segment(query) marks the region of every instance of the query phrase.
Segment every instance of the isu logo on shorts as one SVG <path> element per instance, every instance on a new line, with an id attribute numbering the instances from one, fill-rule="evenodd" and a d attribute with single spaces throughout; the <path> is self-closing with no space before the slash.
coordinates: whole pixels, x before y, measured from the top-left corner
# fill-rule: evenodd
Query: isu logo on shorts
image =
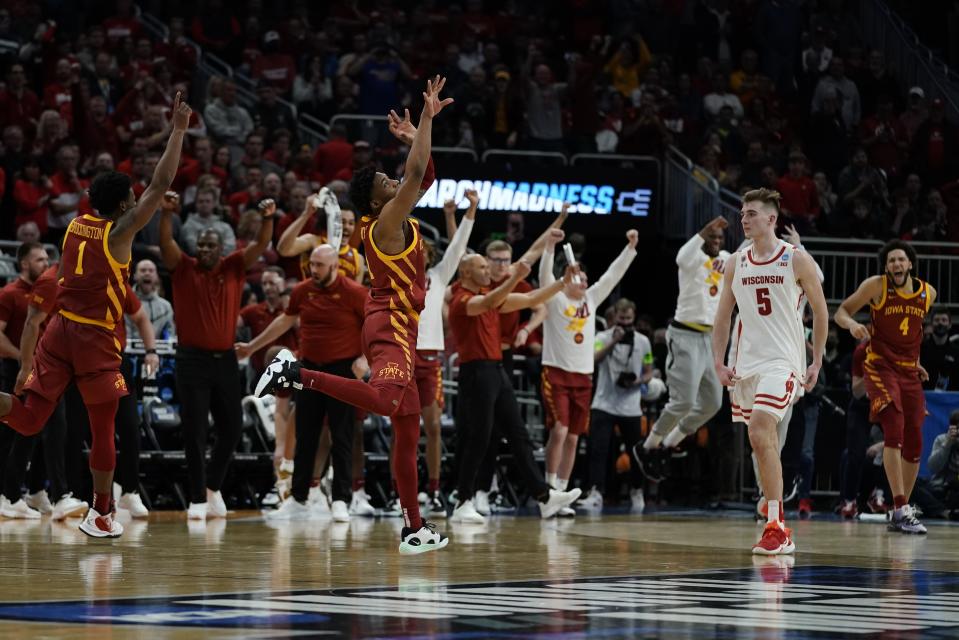
<path id="1" fill-rule="evenodd" d="M 120 390 L 127 391 L 127 386 L 124 378 L 121 373 L 117 373 L 114 381 L 115 389 Z"/>
<path id="2" fill-rule="evenodd" d="M 795 385 L 794 381 L 791 377 L 785 384 L 785 387 L 787 394 L 791 394 L 793 391 Z"/>
<path id="3" fill-rule="evenodd" d="M 35 376 L 34 374 L 35 372 L 32 368 L 26 379 L 25 384 L 28 384 L 32 382 Z"/>
<path id="4" fill-rule="evenodd" d="M 394 362 L 388 362 L 387 365 L 378 372 L 378 377 L 390 379 L 404 379 L 405 375 L 401 369 L 399 364 Z"/>

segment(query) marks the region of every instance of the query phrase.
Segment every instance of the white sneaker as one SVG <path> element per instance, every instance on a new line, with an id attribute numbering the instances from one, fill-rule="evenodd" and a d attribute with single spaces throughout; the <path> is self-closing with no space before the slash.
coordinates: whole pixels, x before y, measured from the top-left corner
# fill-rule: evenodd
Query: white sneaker
<path id="1" fill-rule="evenodd" d="M 308 496 L 307 505 L 310 509 L 313 516 L 325 519 L 331 517 L 330 507 L 328 499 L 326 495 L 318 485 L 310 488 Z"/>
<path id="2" fill-rule="evenodd" d="M 472 500 L 475 510 L 480 514 L 487 517 L 490 513 L 489 493 L 485 491 L 476 491 Z"/>
<path id="3" fill-rule="evenodd" d="M 272 520 L 306 520 L 311 516 L 312 510 L 308 504 L 300 502 L 291 496 L 283 502 L 278 509 L 272 512 L 268 513 L 267 517 Z"/>
<path id="4" fill-rule="evenodd" d="M 401 533 L 401 542 L 399 546 L 399 552 L 404 555 L 419 554 L 441 549 L 448 545 L 449 541 L 448 537 L 435 531 L 434 525 L 425 521 L 419 530 L 414 530 L 410 528 L 404 527 Z"/>
<path id="5" fill-rule="evenodd" d="M 601 511 L 604 503 L 603 497 L 596 487 L 593 487 L 584 499 L 582 499 L 578 504 L 579 507 L 585 510 L 592 511 Z"/>
<path id="6" fill-rule="evenodd" d="M 255 394 L 258 398 L 268 394 L 274 394 L 279 389 L 302 389 L 302 384 L 299 379 L 299 364 L 290 350 L 282 349 L 267 367 L 259 379 L 255 388 Z"/>
<path id="7" fill-rule="evenodd" d="M 556 514 L 559 510 L 572 504 L 581 495 L 581 490 L 576 488 L 566 491 L 560 491 L 552 489 L 549 490 L 549 496 L 547 502 L 539 504 L 542 519 L 546 519 Z"/>
<path id="8" fill-rule="evenodd" d="M 27 505 L 24 499 L 22 498 L 11 504 L 8 499 L 4 499 L 0 514 L 4 517 L 14 519 L 37 519 L 41 518 L 41 513 Z"/>
<path id="9" fill-rule="evenodd" d="M 630 511 L 633 513 L 643 513 L 645 508 L 645 502 L 643 490 L 639 488 L 630 491 L 631 507 Z"/>
<path id="10" fill-rule="evenodd" d="M 576 515 L 576 510 L 570 507 L 563 507 L 557 512 L 556 516 L 560 518 L 574 518 Z"/>
<path id="11" fill-rule="evenodd" d="M 398 497 L 395 497 L 387 503 L 387 504 L 381 511 L 380 515 L 383 517 L 403 517 L 403 511 Z"/>
<path id="12" fill-rule="evenodd" d="M 485 524 L 486 520 L 482 514 L 476 509 L 472 500 L 468 500 L 459 504 L 454 511 L 450 519 L 453 522 L 472 524 Z"/>
<path id="13" fill-rule="evenodd" d="M 223 499 L 220 491 L 212 491 L 208 489 L 207 492 L 207 517 L 214 518 L 225 518 L 227 515 L 227 508 Z"/>
<path id="14" fill-rule="evenodd" d="M 370 497 L 363 488 L 353 493 L 349 509 L 349 515 L 371 517 L 375 515 L 375 508 L 369 503 Z"/>
<path id="15" fill-rule="evenodd" d="M 122 494 L 117 504 L 117 509 L 126 509 L 130 514 L 132 518 L 148 518 L 149 512 L 142 500 L 138 492 L 131 492 Z"/>
<path id="16" fill-rule="evenodd" d="M 188 520 L 201 521 L 206 521 L 208 510 L 208 505 L 205 501 L 204 503 L 190 503 L 187 514 Z"/>
<path id="17" fill-rule="evenodd" d="M 25 499 L 27 505 L 42 514 L 49 514 L 53 512 L 53 506 L 50 501 L 46 490 L 41 490 L 41 491 L 27 495 Z"/>
<path id="18" fill-rule="evenodd" d="M 92 537 L 101 538 L 116 538 L 123 534 L 123 528 L 121 524 L 115 520 L 115 513 L 101 514 L 91 507 L 79 526 L 80 531 Z"/>
<path id="19" fill-rule="evenodd" d="M 56 521 L 61 521 L 70 517 L 84 515 L 88 509 L 88 503 L 74 498 L 70 492 L 62 496 L 54 506 L 52 514 L 52 519 Z"/>
<path id="20" fill-rule="evenodd" d="M 350 522 L 350 514 L 345 501 L 340 500 L 332 501 L 331 509 L 332 517 L 334 522 Z"/>

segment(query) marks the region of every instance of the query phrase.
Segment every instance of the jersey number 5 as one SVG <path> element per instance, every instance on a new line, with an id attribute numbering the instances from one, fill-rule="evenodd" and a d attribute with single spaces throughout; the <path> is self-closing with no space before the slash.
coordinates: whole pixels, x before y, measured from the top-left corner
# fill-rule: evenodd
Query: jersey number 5
<path id="1" fill-rule="evenodd" d="M 772 312 L 771 301 L 769 295 L 769 288 L 758 288 L 756 291 L 756 295 L 758 307 L 758 311 L 761 316 L 769 316 Z"/>

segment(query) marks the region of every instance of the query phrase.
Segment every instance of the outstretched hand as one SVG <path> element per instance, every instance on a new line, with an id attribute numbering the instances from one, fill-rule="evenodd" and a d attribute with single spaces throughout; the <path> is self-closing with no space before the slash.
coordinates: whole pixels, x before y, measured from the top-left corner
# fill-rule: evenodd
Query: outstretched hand
<path id="1" fill-rule="evenodd" d="M 176 131 L 186 131 L 192 114 L 192 110 L 186 102 L 181 101 L 181 92 L 177 91 L 172 110 L 172 117 L 173 129 Z"/>
<path id="2" fill-rule="evenodd" d="M 179 212 L 179 201 L 180 203 L 179 195 L 173 190 L 165 192 L 161 202 L 161 211 L 166 214 Z"/>
<path id="3" fill-rule="evenodd" d="M 408 109 L 404 109 L 404 116 L 400 117 L 395 110 L 391 110 L 388 115 L 388 130 L 402 143 L 411 146 L 417 130 L 411 121 L 410 114 Z"/>
<path id="4" fill-rule="evenodd" d="M 638 243 L 638 231 L 634 229 L 627 230 L 626 236 L 628 244 L 631 249 L 635 249 Z"/>
<path id="5" fill-rule="evenodd" d="M 423 115 L 432 118 L 439 114 L 445 107 L 454 102 L 453 98 L 440 99 L 439 95 L 445 85 L 446 78 L 436 75 L 433 79 L 427 81 L 427 89 L 423 94 L 424 102 Z"/>

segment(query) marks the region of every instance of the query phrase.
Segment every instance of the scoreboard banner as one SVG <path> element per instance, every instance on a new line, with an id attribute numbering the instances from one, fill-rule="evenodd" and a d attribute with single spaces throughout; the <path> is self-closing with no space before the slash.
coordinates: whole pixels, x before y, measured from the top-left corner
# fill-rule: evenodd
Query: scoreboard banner
<path id="1" fill-rule="evenodd" d="M 440 175 L 418 203 L 419 208 L 440 210 L 447 199 L 453 199 L 462 210 L 468 205 L 463 194 L 467 189 L 475 189 L 479 195 L 479 209 L 490 211 L 559 213 L 564 202 L 571 202 L 570 213 L 621 217 L 646 217 L 655 211 L 659 179 L 658 164 L 651 162 L 637 162 L 634 168 L 591 166 L 500 165 L 494 164 L 456 165 L 452 164 L 437 171 Z"/>

